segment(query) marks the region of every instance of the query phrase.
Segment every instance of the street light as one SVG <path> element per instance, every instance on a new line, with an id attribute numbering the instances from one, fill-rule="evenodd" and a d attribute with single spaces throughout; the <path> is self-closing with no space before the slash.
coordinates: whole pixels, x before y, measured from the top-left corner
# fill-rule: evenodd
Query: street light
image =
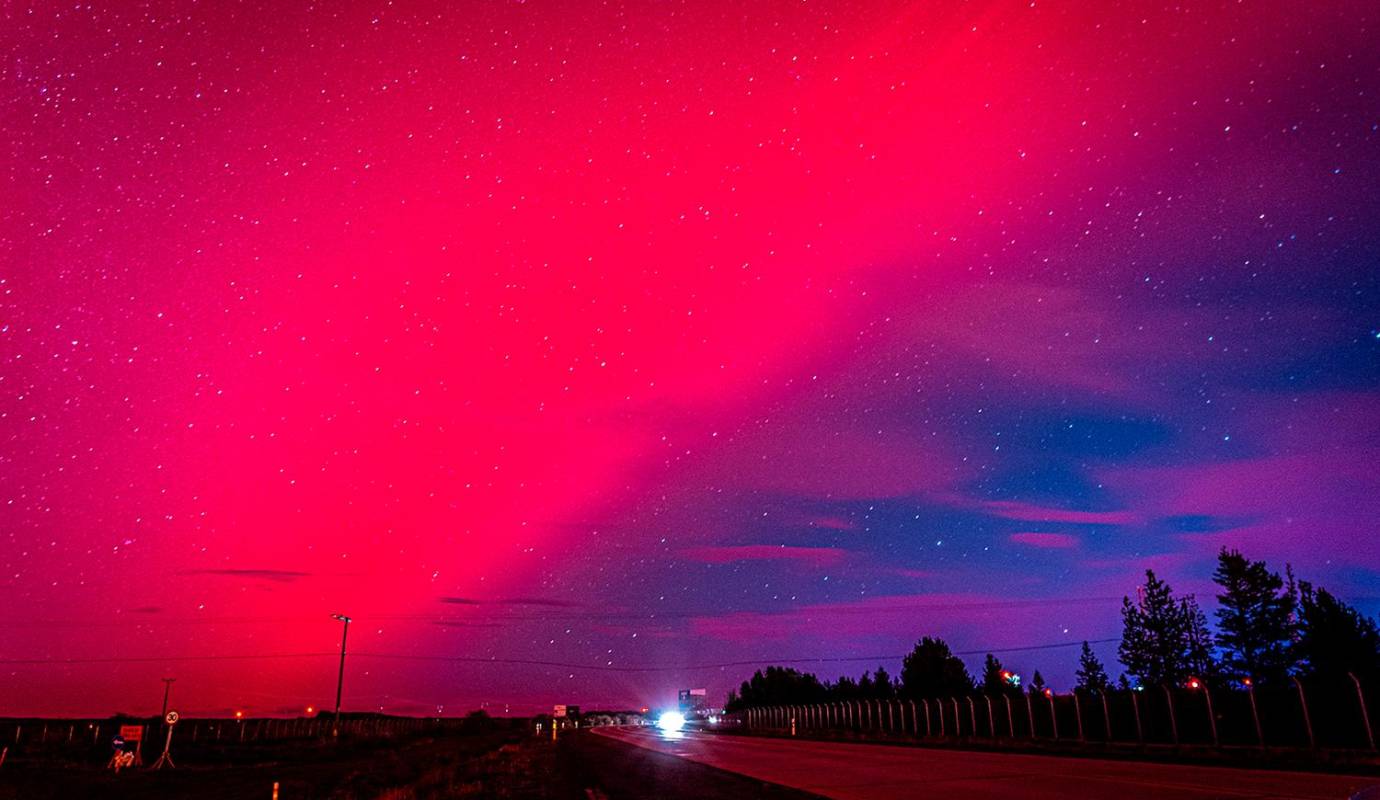
<path id="1" fill-rule="evenodd" d="M 351 618 L 342 614 L 336 613 L 331 615 L 333 619 L 341 621 L 343 625 L 340 662 L 338 676 L 336 701 L 332 737 L 338 737 L 339 731 L 340 711 L 346 650 L 346 640 L 348 632 L 348 628 Z"/>

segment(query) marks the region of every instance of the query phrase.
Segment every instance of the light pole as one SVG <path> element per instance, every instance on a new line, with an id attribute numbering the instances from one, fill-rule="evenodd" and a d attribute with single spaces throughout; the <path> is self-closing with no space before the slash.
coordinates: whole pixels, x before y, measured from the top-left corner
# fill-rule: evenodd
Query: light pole
<path id="1" fill-rule="evenodd" d="M 351 618 L 342 614 L 336 613 L 331 615 L 333 619 L 343 622 L 341 652 L 338 677 L 332 737 L 338 737 L 339 731 L 340 712 L 346 651 L 346 643 L 348 628 Z"/>
<path id="2" fill-rule="evenodd" d="M 165 683 L 165 691 L 163 700 L 162 709 L 160 716 L 166 717 L 167 713 L 170 690 L 171 684 L 177 679 L 173 678 L 160 679 Z"/>

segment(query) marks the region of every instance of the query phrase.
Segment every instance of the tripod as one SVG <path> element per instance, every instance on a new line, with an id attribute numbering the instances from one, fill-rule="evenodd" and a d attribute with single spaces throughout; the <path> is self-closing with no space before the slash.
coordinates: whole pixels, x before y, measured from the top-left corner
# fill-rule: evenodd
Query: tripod
<path id="1" fill-rule="evenodd" d="M 169 754 L 171 739 L 174 727 L 171 723 L 167 725 L 168 730 L 164 750 L 156 762 L 152 765 L 151 769 L 156 770 L 160 769 L 165 765 L 170 768 L 175 768 L 175 765 Z"/>

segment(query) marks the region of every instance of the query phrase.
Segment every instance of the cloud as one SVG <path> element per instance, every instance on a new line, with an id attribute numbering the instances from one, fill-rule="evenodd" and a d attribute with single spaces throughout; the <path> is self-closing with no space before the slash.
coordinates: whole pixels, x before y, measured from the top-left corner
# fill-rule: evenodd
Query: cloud
<path id="1" fill-rule="evenodd" d="M 1018 532 L 1010 535 L 1010 541 L 1042 549 L 1068 549 L 1077 547 L 1081 542 L 1077 537 L 1069 534 L 1057 533 L 1027 532 Z"/>
<path id="2" fill-rule="evenodd" d="M 1129 525 L 1141 523 L 1144 519 L 1140 514 L 1130 511 L 1090 511 L 1048 507 L 1014 501 L 988 501 L 979 504 L 979 508 L 1000 517 L 1021 521 L 1078 524 Z"/>
<path id="3" fill-rule="evenodd" d="M 858 525 L 851 520 L 840 517 L 821 516 L 809 520 L 808 525 L 812 527 L 838 531 L 853 531 L 858 530 Z"/>
<path id="4" fill-rule="evenodd" d="M 540 606 L 545 607 L 568 608 L 581 607 L 581 603 L 556 599 L 519 597 L 488 600 L 454 596 L 444 596 L 438 598 L 438 602 L 451 605 L 472 606 L 486 605 L 497 606 Z"/>
<path id="5" fill-rule="evenodd" d="M 306 577 L 310 577 L 311 573 L 298 571 L 267 569 L 243 569 L 226 568 L 218 569 L 187 570 L 183 574 L 192 575 L 207 575 L 269 581 L 283 583 L 289 583 Z"/>
<path id="6" fill-rule="evenodd" d="M 733 612 L 722 615 L 697 617 L 690 621 L 693 634 L 739 644 L 828 636 L 832 639 L 869 639 L 880 636 L 907 643 L 920 634 L 941 636 L 960 649 L 976 645 L 995 648 L 1028 645 L 1030 632 L 1049 629 L 1049 636 L 1060 635 L 1050 626 L 1051 617 L 1066 618 L 1071 615 L 1100 617 L 1100 624 L 1092 629 L 1101 631 L 1101 624 L 1115 619 L 1120 596 L 1103 596 L 1014 599 L 1008 596 L 965 593 L 936 593 L 932 594 L 882 596 L 856 601 L 812 604 L 780 612 Z M 984 631 L 988 635 L 979 642 L 977 636 Z"/>
<path id="7" fill-rule="evenodd" d="M 495 604 L 508 605 L 533 606 L 564 608 L 575 608 L 580 607 L 584 604 L 577 602 L 546 598 L 537 598 L 517 597 L 515 598 L 505 598 L 493 601 Z"/>
<path id="8" fill-rule="evenodd" d="M 507 623 L 491 622 L 480 622 L 459 620 L 439 619 L 431 621 L 433 625 L 445 628 L 497 628 L 502 627 Z"/>
<path id="9" fill-rule="evenodd" d="M 710 564 L 724 564 L 745 561 L 785 561 L 820 567 L 836 565 L 848 556 L 848 551 L 838 548 L 765 545 L 739 545 L 733 546 L 699 547 L 683 551 L 687 557 Z"/>

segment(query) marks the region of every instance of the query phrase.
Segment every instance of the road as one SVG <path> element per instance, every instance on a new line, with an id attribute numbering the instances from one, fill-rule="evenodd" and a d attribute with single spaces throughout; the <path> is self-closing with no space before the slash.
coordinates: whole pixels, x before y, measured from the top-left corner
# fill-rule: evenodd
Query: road
<path id="1" fill-rule="evenodd" d="M 651 729 L 603 728 L 596 733 L 630 745 L 656 751 L 783 786 L 841 800 L 881 800 L 935 797 L 980 800 L 987 798 L 1146 800 L 1165 798 L 1296 798 L 1340 800 L 1380 781 L 1374 777 L 1243 769 L 1158 763 L 767 738 L 687 732 L 673 739 Z"/>

